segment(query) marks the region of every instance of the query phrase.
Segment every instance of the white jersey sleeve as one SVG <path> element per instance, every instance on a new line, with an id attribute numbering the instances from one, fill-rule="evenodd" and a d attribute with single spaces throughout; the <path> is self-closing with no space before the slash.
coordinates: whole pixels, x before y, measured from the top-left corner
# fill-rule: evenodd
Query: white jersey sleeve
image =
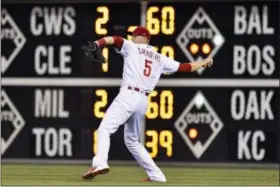
<path id="1" fill-rule="evenodd" d="M 164 73 L 162 74 L 167 73 L 167 74 L 177 72 L 178 69 L 180 64 L 179 62 L 167 57 L 168 56 L 161 55 L 161 63 L 163 64 L 163 68 L 162 73 Z"/>
<path id="2" fill-rule="evenodd" d="M 116 52 L 120 54 L 124 57 L 128 56 L 131 49 L 132 42 L 123 38 L 123 42 L 124 41 L 122 46 L 120 50 L 117 48 L 115 48 Z"/>

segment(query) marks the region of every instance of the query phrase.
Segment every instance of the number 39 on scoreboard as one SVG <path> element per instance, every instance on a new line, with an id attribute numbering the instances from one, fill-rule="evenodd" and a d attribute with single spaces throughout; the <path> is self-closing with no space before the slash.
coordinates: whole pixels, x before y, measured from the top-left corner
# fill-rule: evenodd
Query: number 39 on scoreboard
<path id="1" fill-rule="evenodd" d="M 159 152 L 159 148 L 164 148 L 165 150 L 165 155 L 168 157 L 172 157 L 173 153 L 173 147 L 172 149 L 173 143 L 173 136 L 172 131 L 168 130 L 162 130 L 158 132 L 159 131 L 153 130 L 147 130 L 146 132 L 146 136 L 148 136 L 147 140 L 146 140 L 145 144 L 152 158 L 158 157 L 157 156 Z"/>

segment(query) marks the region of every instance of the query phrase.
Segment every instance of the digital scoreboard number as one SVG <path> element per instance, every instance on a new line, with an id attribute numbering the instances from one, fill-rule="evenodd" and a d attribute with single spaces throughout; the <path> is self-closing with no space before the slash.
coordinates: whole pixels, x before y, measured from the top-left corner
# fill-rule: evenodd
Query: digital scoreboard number
<path id="1" fill-rule="evenodd" d="M 157 6 L 151 6 L 147 9 L 146 18 L 146 25 L 147 29 L 151 32 L 152 37 L 158 35 L 162 34 L 163 35 L 174 35 L 175 27 L 175 9 L 171 6 L 164 6 L 160 8 Z M 164 55 L 165 55 L 173 59 L 174 59 L 175 55 L 174 49 L 173 45 L 163 45 L 159 47 L 159 46 L 154 45 L 157 51 Z M 160 16 L 156 16 L 154 15 L 162 15 Z"/>

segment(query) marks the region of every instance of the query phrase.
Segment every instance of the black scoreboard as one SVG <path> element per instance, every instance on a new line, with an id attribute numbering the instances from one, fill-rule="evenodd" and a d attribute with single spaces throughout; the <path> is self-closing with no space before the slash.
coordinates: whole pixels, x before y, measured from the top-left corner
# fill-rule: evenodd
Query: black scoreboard
<path id="1" fill-rule="evenodd" d="M 103 3 L 85 2 L 65 3 L 43 2 L 39 3 L 35 1 L 11 3 L 3 1 L 1 12 L 1 41 L 2 45 L 1 62 L 2 88 L 1 93 L 2 153 L 3 158 L 31 158 L 91 159 L 96 150 L 97 129 L 108 107 L 118 93 L 122 74 L 122 58 L 110 47 L 104 48 L 102 52 L 109 62 L 105 64 L 92 64 L 85 57 L 80 47 L 88 40 L 95 40 L 106 35 L 116 35 L 131 39 L 127 32 L 132 30 L 138 25 L 145 25 L 152 34 L 151 44 L 161 53 L 181 62 L 195 61 L 210 55 L 214 57 L 214 66 L 210 69 L 203 69 L 194 73 L 178 73 L 171 75 L 164 75 L 155 90 L 148 96 L 149 104 L 142 130 L 141 141 L 155 160 L 164 161 L 251 162 L 278 162 L 277 151 L 279 147 L 279 92 L 280 4 L 276 1 L 221 2 L 157 1 L 132 1 L 128 3 L 113 1 Z M 110 160 L 129 160 L 133 159 L 123 142 L 123 125 L 116 134 L 112 135 L 110 156 Z"/>

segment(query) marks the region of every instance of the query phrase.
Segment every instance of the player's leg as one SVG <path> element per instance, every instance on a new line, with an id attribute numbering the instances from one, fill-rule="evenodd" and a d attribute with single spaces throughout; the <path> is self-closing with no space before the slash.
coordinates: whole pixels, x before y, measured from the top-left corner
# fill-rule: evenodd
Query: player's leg
<path id="1" fill-rule="evenodd" d="M 142 111 L 138 112 L 138 111 L 133 114 L 128 120 L 125 124 L 124 131 L 124 139 L 126 147 L 127 147 L 134 157 L 140 166 L 143 167 L 149 177 L 150 181 L 166 182 L 166 178 L 160 169 L 155 163 L 145 148 L 140 142 L 141 127 L 145 116 L 145 111 L 147 110 Z"/>
<path id="2" fill-rule="evenodd" d="M 136 109 L 137 105 L 137 98 L 127 91 L 123 91 L 117 96 L 109 107 L 105 114 L 97 131 L 97 151 L 96 155 L 92 158 L 92 167 L 83 175 L 83 179 L 92 179 L 96 175 L 106 173 L 109 171 L 108 160 L 108 156 L 110 145 L 110 138 L 111 134 L 115 133 L 120 125 L 124 124 L 127 120 L 133 113 Z"/>

